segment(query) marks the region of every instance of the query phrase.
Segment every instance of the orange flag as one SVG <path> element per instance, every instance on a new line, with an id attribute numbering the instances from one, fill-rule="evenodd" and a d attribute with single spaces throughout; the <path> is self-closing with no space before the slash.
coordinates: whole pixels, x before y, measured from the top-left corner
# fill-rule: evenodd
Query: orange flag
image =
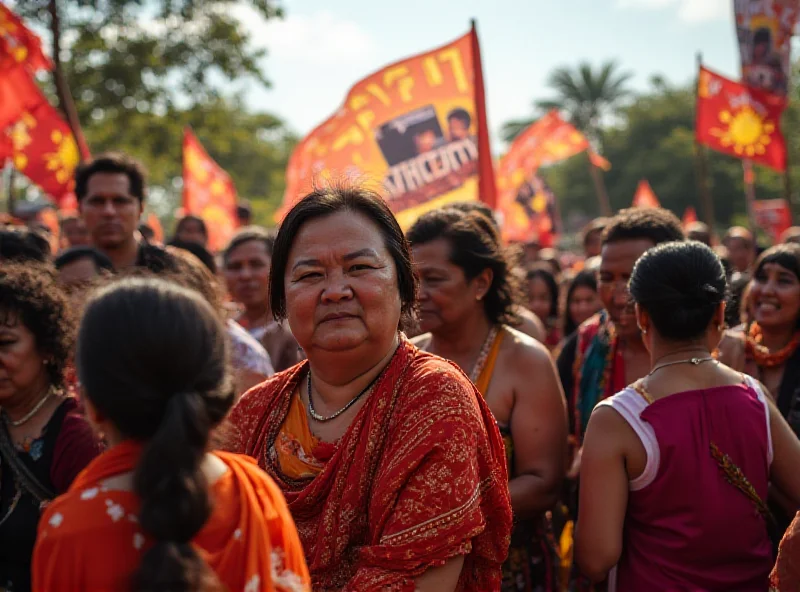
<path id="1" fill-rule="evenodd" d="M 237 198 L 235 187 L 230 177 L 206 152 L 188 127 L 184 132 L 183 151 L 183 205 L 184 213 L 199 216 L 205 221 L 209 232 L 209 249 L 216 252 L 224 248 L 237 228 L 236 208 Z"/>
<path id="2" fill-rule="evenodd" d="M 647 180 L 641 180 L 637 188 L 632 205 L 635 208 L 659 208 L 662 206 Z"/>
<path id="3" fill-rule="evenodd" d="M 50 244 L 52 253 L 58 253 L 60 249 L 60 225 L 58 215 L 54 209 L 50 207 L 45 207 L 37 215 L 38 221 L 48 229 L 50 233 Z"/>
<path id="4" fill-rule="evenodd" d="M 16 122 L 5 128 L 4 135 L 10 142 L 12 152 L 11 156 L 15 168 L 39 186 L 59 204 L 70 195 L 74 188 L 73 172 L 79 161 L 78 148 L 68 124 L 63 120 L 58 112 L 42 96 L 42 101 L 35 107 L 24 112 Z"/>
<path id="5" fill-rule="evenodd" d="M 610 162 L 605 158 L 591 149 L 589 149 L 589 157 L 592 165 L 602 170 L 607 172 L 611 170 L 612 166 Z"/>
<path id="6" fill-rule="evenodd" d="M 43 53 L 40 39 L 24 25 L 20 18 L 13 13 L 4 3 L 0 1 L 0 71 L 12 65 L 24 64 L 32 73 L 41 70 L 51 70 L 53 65 L 49 58 Z"/>
<path id="7" fill-rule="evenodd" d="M 785 98 L 746 86 L 720 76 L 702 67 L 699 75 L 696 126 L 697 141 L 718 151 L 765 165 L 782 172 L 786 170 L 786 146 L 780 127 L 780 117 L 786 105 Z"/>
<path id="8" fill-rule="evenodd" d="M 146 220 L 146 224 L 153 230 L 154 234 L 154 239 L 157 244 L 164 244 L 164 232 L 159 217 L 154 213 L 152 212 L 148 214 Z"/>
<path id="9" fill-rule="evenodd" d="M 526 241 L 535 239 L 553 242 L 558 231 L 555 199 L 551 192 L 536 174 L 540 166 L 557 163 L 588 149 L 590 145 L 583 134 L 562 119 L 556 110 L 550 112 L 532 124 L 516 138 L 498 165 L 497 177 L 498 191 L 498 206 L 502 219 L 502 234 L 506 241 Z"/>
<path id="10" fill-rule="evenodd" d="M 335 114 L 314 130 L 297 146 L 291 157 L 287 170 L 287 187 L 279 218 L 320 179 L 350 177 L 383 182 L 383 193 L 402 226 L 408 228 L 422 213 L 450 202 L 480 199 L 494 206 L 494 174 L 489 151 L 477 34 L 473 28 L 471 32 L 445 46 L 392 64 L 356 83 L 350 90 L 342 106 Z"/>
<path id="11" fill-rule="evenodd" d="M 686 208 L 686 209 L 683 215 L 682 221 L 682 225 L 685 229 L 690 225 L 698 221 L 697 213 L 694 207 L 690 206 Z"/>

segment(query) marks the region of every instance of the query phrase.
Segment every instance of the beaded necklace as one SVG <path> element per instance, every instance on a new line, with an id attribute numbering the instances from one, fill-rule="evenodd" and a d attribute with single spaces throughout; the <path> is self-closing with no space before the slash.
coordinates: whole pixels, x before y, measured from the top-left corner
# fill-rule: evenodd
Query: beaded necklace
<path id="1" fill-rule="evenodd" d="M 774 368 L 784 365 L 800 346 L 800 331 L 796 332 L 788 344 L 776 352 L 771 353 L 768 348 L 763 345 L 763 333 L 761 328 L 756 321 L 750 327 L 746 340 L 746 351 L 749 356 L 752 357 L 758 366 L 764 368 Z"/>

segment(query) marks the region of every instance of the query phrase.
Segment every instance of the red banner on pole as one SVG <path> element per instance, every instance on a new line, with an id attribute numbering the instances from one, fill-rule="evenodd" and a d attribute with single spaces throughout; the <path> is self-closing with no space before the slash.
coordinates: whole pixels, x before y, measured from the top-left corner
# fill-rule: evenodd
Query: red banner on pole
<path id="1" fill-rule="evenodd" d="M 183 153 L 183 205 L 184 213 L 199 216 L 206 222 L 209 234 L 209 248 L 213 251 L 219 251 L 225 247 L 237 228 L 236 207 L 237 199 L 235 187 L 230 177 L 206 152 L 188 127 L 184 132 Z"/>
<path id="2" fill-rule="evenodd" d="M 29 29 L 25 26 L 21 19 L 10 10 L 4 3 L 0 1 L 0 71 L 14 65 L 24 65 L 33 73 L 39 70 L 51 70 L 53 66 L 52 62 L 43 52 L 40 39 Z"/>
<path id="3" fill-rule="evenodd" d="M 560 232 L 555 197 L 537 174 L 540 167 L 560 162 L 590 148 L 589 142 L 582 133 L 561 118 L 556 110 L 550 112 L 529 126 L 514 140 L 507 153 L 498 164 L 497 180 L 498 188 L 498 208 L 502 217 L 502 234 L 506 241 L 526 241 L 535 239 L 554 242 Z"/>
<path id="4" fill-rule="evenodd" d="M 698 88 L 696 134 L 698 142 L 716 150 L 743 159 L 747 159 L 783 172 L 786 167 L 786 148 L 784 138 L 780 130 L 780 119 L 787 102 L 784 98 L 751 88 L 718 75 L 701 67 Z"/>
<path id="5" fill-rule="evenodd" d="M 749 86 L 783 96 L 788 92 L 791 73 L 791 39 L 800 18 L 800 4 L 795 0 L 734 0 L 734 8 L 742 69 L 742 81 Z"/>
<path id="6" fill-rule="evenodd" d="M 394 63 L 357 82 L 349 91 L 340 110 L 303 139 L 292 154 L 287 170 L 287 187 L 278 219 L 299 199 L 313 188 L 314 182 L 332 178 L 350 178 L 372 180 L 382 183 L 383 193 L 401 225 L 407 229 L 422 213 L 451 202 L 483 200 L 490 205 L 494 203 L 493 181 L 488 170 L 488 132 L 483 105 L 477 36 L 474 30 L 447 45 Z"/>

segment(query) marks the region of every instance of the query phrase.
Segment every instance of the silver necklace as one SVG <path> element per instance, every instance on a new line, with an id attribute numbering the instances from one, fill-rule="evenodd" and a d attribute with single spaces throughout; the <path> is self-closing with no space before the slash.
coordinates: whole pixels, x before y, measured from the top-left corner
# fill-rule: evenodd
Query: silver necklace
<path id="1" fill-rule="evenodd" d="M 18 420 L 12 420 L 9 418 L 7 413 L 4 413 L 6 421 L 13 427 L 18 427 L 26 423 L 34 417 L 51 397 L 55 395 L 57 391 L 55 388 L 51 388 L 47 393 L 25 416 Z"/>
<path id="2" fill-rule="evenodd" d="M 671 366 L 688 363 L 694 366 L 698 366 L 701 364 L 708 362 L 716 362 L 716 358 L 709 356 L 704 358 L 695 357 L 687 359 L 669 362 L 664 363 L 657 366 L 650 371 L 647 376 L 652 376 L 656 372 L 661 369 Z"/>
<path id="3" fill-rule="evenodd" d="M 351 407 L 370 390 L 378 379 L 383 373 L 379 373 L 362 391 L 342 408 L 338 411 L 329 416 L 323 416 L 317 413 L 313 405 L 311 373 L 310 368 L 307 377 L 307 382 L 308 398 L 309 402 L 308 407 L 310 415 L 315 420 L 322 423 L 330 421 L 342 414 Z"/>

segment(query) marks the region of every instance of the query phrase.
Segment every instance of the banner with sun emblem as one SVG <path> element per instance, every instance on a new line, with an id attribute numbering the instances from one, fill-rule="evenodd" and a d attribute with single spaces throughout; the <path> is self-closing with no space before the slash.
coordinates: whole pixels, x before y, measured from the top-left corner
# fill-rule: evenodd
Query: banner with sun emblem
<path id="1" fill-rule="evenodd" d="M 55 108 L 44 100 L 34 108 L 24 112 L 17 121 L 5 128 L 3 135 L 10 141 L 12 162 L 17 170 L 26 176 L 59 204 L 71 194 L 74 188 L 73 173 L 79 162 L 78 148 L 70 129 Z"/>
<path id="2" fill-rule="evenodd" d="M 32 73 L 41 70 L 51 70 L 53 65 L 49 58 L 43 53 L 40 39 L 24 25 L 20 18 L 11 11 L 4 3 L 0 1 L 0 73 L 7 67 L 18 65 L 25 65 Z"/>
<path id="3" fill-rule="evenodd" d="M 237 228 L 236 208 L 237 198 L 235 187 L 231 178 L 206 152 L 188 127 L 184 132 L 183 153 L 183 213 L 198 216 L 206 222 L 209 234 L 209 248 L 215 252 L 224 249 Z"/>
<path id="4" fill-rule="evenodd" d="M 556 110 L 550 112 L 529 126 L 514 140 L 508 152 L 500 161 L 497 169 L 498 207 L 502 220 L 502 234 L 506 241 L 554 240 L 559 232 L 554 195 L 536 174 L 540 167 L 558 163 L 590 148 L 590 144 L 584 135 L 562 118 Z"/>
<path id="5" fill-rule="evenodd" d="M 742 69 L 742 81 L 749 86 L 785 96 L 789 88 L 791 69 L 791 38 L 800 18 L 800 4 L 795 0 L 734 0 L 734 6 Z"/>
<path id="6" fill-rule="evenodd" d="M 747 159 L 782 172 L 786 170 L 786 147 L 784 138 L 780 130 L 780 119 L 787 101 L 782 97 L 752 88 L 717 75 L 705 68 L 701 68 L 699 77 L 696 122 L 696 135 L 698 142 L 711 148 L 738 158 Z"/>

